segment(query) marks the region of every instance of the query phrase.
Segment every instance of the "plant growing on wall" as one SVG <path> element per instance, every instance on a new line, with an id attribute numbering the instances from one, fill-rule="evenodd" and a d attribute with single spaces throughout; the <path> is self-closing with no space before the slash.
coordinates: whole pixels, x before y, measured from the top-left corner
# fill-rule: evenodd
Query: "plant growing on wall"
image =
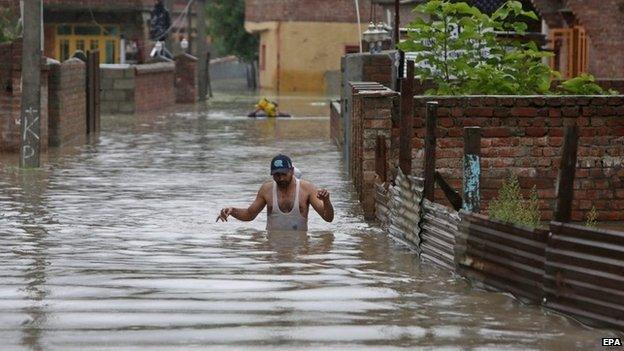
<path id="1" fill-rule="evenodd" d="M 526 43 L 511 39 L 503 40 L 497 38 L 497 32 L 504 32 L 509 37 L 525 34 L 527 27 L 526 20 L 537 20 L 535 13 L 523 10 L 522 5 L 519 1 L 508 1 L 490 16 L 463 2 L 454 2 L 438 0 L 432 0 L 418 6 L 414 11 L 427 15 L 429 19 L 418 19 L 409 25 L 408 39 L 399 45 L 402 50 L 417 53 L 415 73 L 423 80 L 430 79 L 436 84 L 437 88 L 427 93 L 440 95 L 501 94 L 543 94 L 549 92 L 551 79 L 558 74 L 542 63 L 542 59 L 551 54 L 541 51 L 533 41 Z"/>
<path id="2" fill-rule="evenodd" d="M 489 215 L 490 217 L 501 221 L 533 228 L 538 226 L 541 218 L 539 208 L 539 201 L 537 192 L 535 186 L 531 191 L 529 198 L 525 200 L 522 194 L 518 179 L 515 175 L 511 175 L 503 184 L 499 192 L 498 196 L 489 203 Z"/>
<path id="3" fill-rule="evenodd" d="M 586 221 L 585 225 L 590 228 L 596 228 L 597 226 L 597 222 L 598 214 L 595 206 L 592 206 L 590 210 L 587 214 L 586 217 Z"/>

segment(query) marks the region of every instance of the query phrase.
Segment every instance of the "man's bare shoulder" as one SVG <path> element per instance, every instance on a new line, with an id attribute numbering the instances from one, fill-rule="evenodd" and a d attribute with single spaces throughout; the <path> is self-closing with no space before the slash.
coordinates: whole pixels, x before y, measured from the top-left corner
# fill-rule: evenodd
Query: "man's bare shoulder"
<path id="1" fill-rule="evenodd" d="M 316 187 L 314 184 L 308 181 L 304 180 L 300 180 L 301 186 L 302 189 L 309 192 L 314 191 L 314 190 Z"/>
<path id="2" fill-rule="evenodd" d="M 264 183 L 260 186 L 259 193 L 265 193 L 271 191 L 273 183 L 273 181 L 268 181 Z"/>

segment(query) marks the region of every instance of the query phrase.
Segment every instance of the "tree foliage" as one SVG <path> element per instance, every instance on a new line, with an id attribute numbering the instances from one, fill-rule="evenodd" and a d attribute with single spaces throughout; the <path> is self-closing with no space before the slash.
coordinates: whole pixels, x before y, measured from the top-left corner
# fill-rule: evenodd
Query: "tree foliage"
<path id="1" fill-rule="evenodd" d="M 401 49 L 418 53 L 415 73 L 423 79 L 432 79 L 438 87 L 429 93 L 449 95 L 464 94 L 543 94 L 549 90 L 551 79 L 557 74 L 540 61 L 549 54 L 540 50 L 535 43 L 498 39 L 496 32 L 503 32 L 514 35 L 525 34 L 527 27 L 526 20 L 537 20 L 535 13 L 523 10 L 522 5 L 519 1 L 508 1 L 490 16 L 463 2 L 454 2 L 438 0 L 432 0 L 417 7 L 415 11 L 427 15 L 429 19 L 420 18 L 410 24 L 409 39 L 401 44 Z"/>
<path id="2" fill-rule="evenodd" d="M 21 27 L 18 22 L 19 15 L 17 16 L 11 11 L 8 9 L 0 9 L 0 43 L 12 41 L 18 37 L 21 31 Z"/>
<path id="3" fill-rule="evenodd" d="M 258 38 L 255 36 L 246 32 L 244 27 L 245 13 L 244 15 L 245 0 L 211 0 L 207 6 L 208 31 L 213 41 L 214 47 L 218 55 L 235 55 L 240 57 L 245 60 L 250 61 L 257 59 L 258 43 Z"/>

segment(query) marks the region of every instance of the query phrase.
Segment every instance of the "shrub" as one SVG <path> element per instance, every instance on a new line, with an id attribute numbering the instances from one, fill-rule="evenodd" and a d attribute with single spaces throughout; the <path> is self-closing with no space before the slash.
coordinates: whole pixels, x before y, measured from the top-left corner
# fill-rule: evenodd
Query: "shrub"
<path id="1" fill-rule="evenodd" d="M 490 202 L 489 207 L 489 214 L 490 218 L 514 224 L 525 226 L 532 229 L 538 226 L 541 218 L 539 208 L 539 201 L 536 189 L 534 186 L 528 199 L 524 199 L 522 195 L 518 179 L 514 174 L 504 181 L 497 197 Z"/>
<path id="2" fill-rule="evenodd" d="M 597 226 L 597 222 L 598 214 L 596 209 L 595 206 L 592 206 L 591 210 L 587 213 L 585 225 L 590 228 L 596 228 Z"/>

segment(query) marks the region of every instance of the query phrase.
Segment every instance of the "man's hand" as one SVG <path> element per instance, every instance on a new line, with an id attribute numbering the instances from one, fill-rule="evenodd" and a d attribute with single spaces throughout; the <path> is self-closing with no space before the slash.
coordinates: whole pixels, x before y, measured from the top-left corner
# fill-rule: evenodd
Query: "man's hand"
<path id="1" fill-rule="evenodd" d="M 328 203 L 330 199 L 330 195 L 328 190 L 326 189 L 321 189 L 317 191 L 317 198 L 319 198 L 324 203 Z"/>
<path id="2" fill-rule="evenodd" d="M 228 208 L 224 208 L 220 211 L 220 215 L 217 218 L 216 222 L 218 222 L 220 220 L 224 222 L 227 222 L 227 218 L 231 215 L 233 214 L 234 208 L 230 207 Z"/>

